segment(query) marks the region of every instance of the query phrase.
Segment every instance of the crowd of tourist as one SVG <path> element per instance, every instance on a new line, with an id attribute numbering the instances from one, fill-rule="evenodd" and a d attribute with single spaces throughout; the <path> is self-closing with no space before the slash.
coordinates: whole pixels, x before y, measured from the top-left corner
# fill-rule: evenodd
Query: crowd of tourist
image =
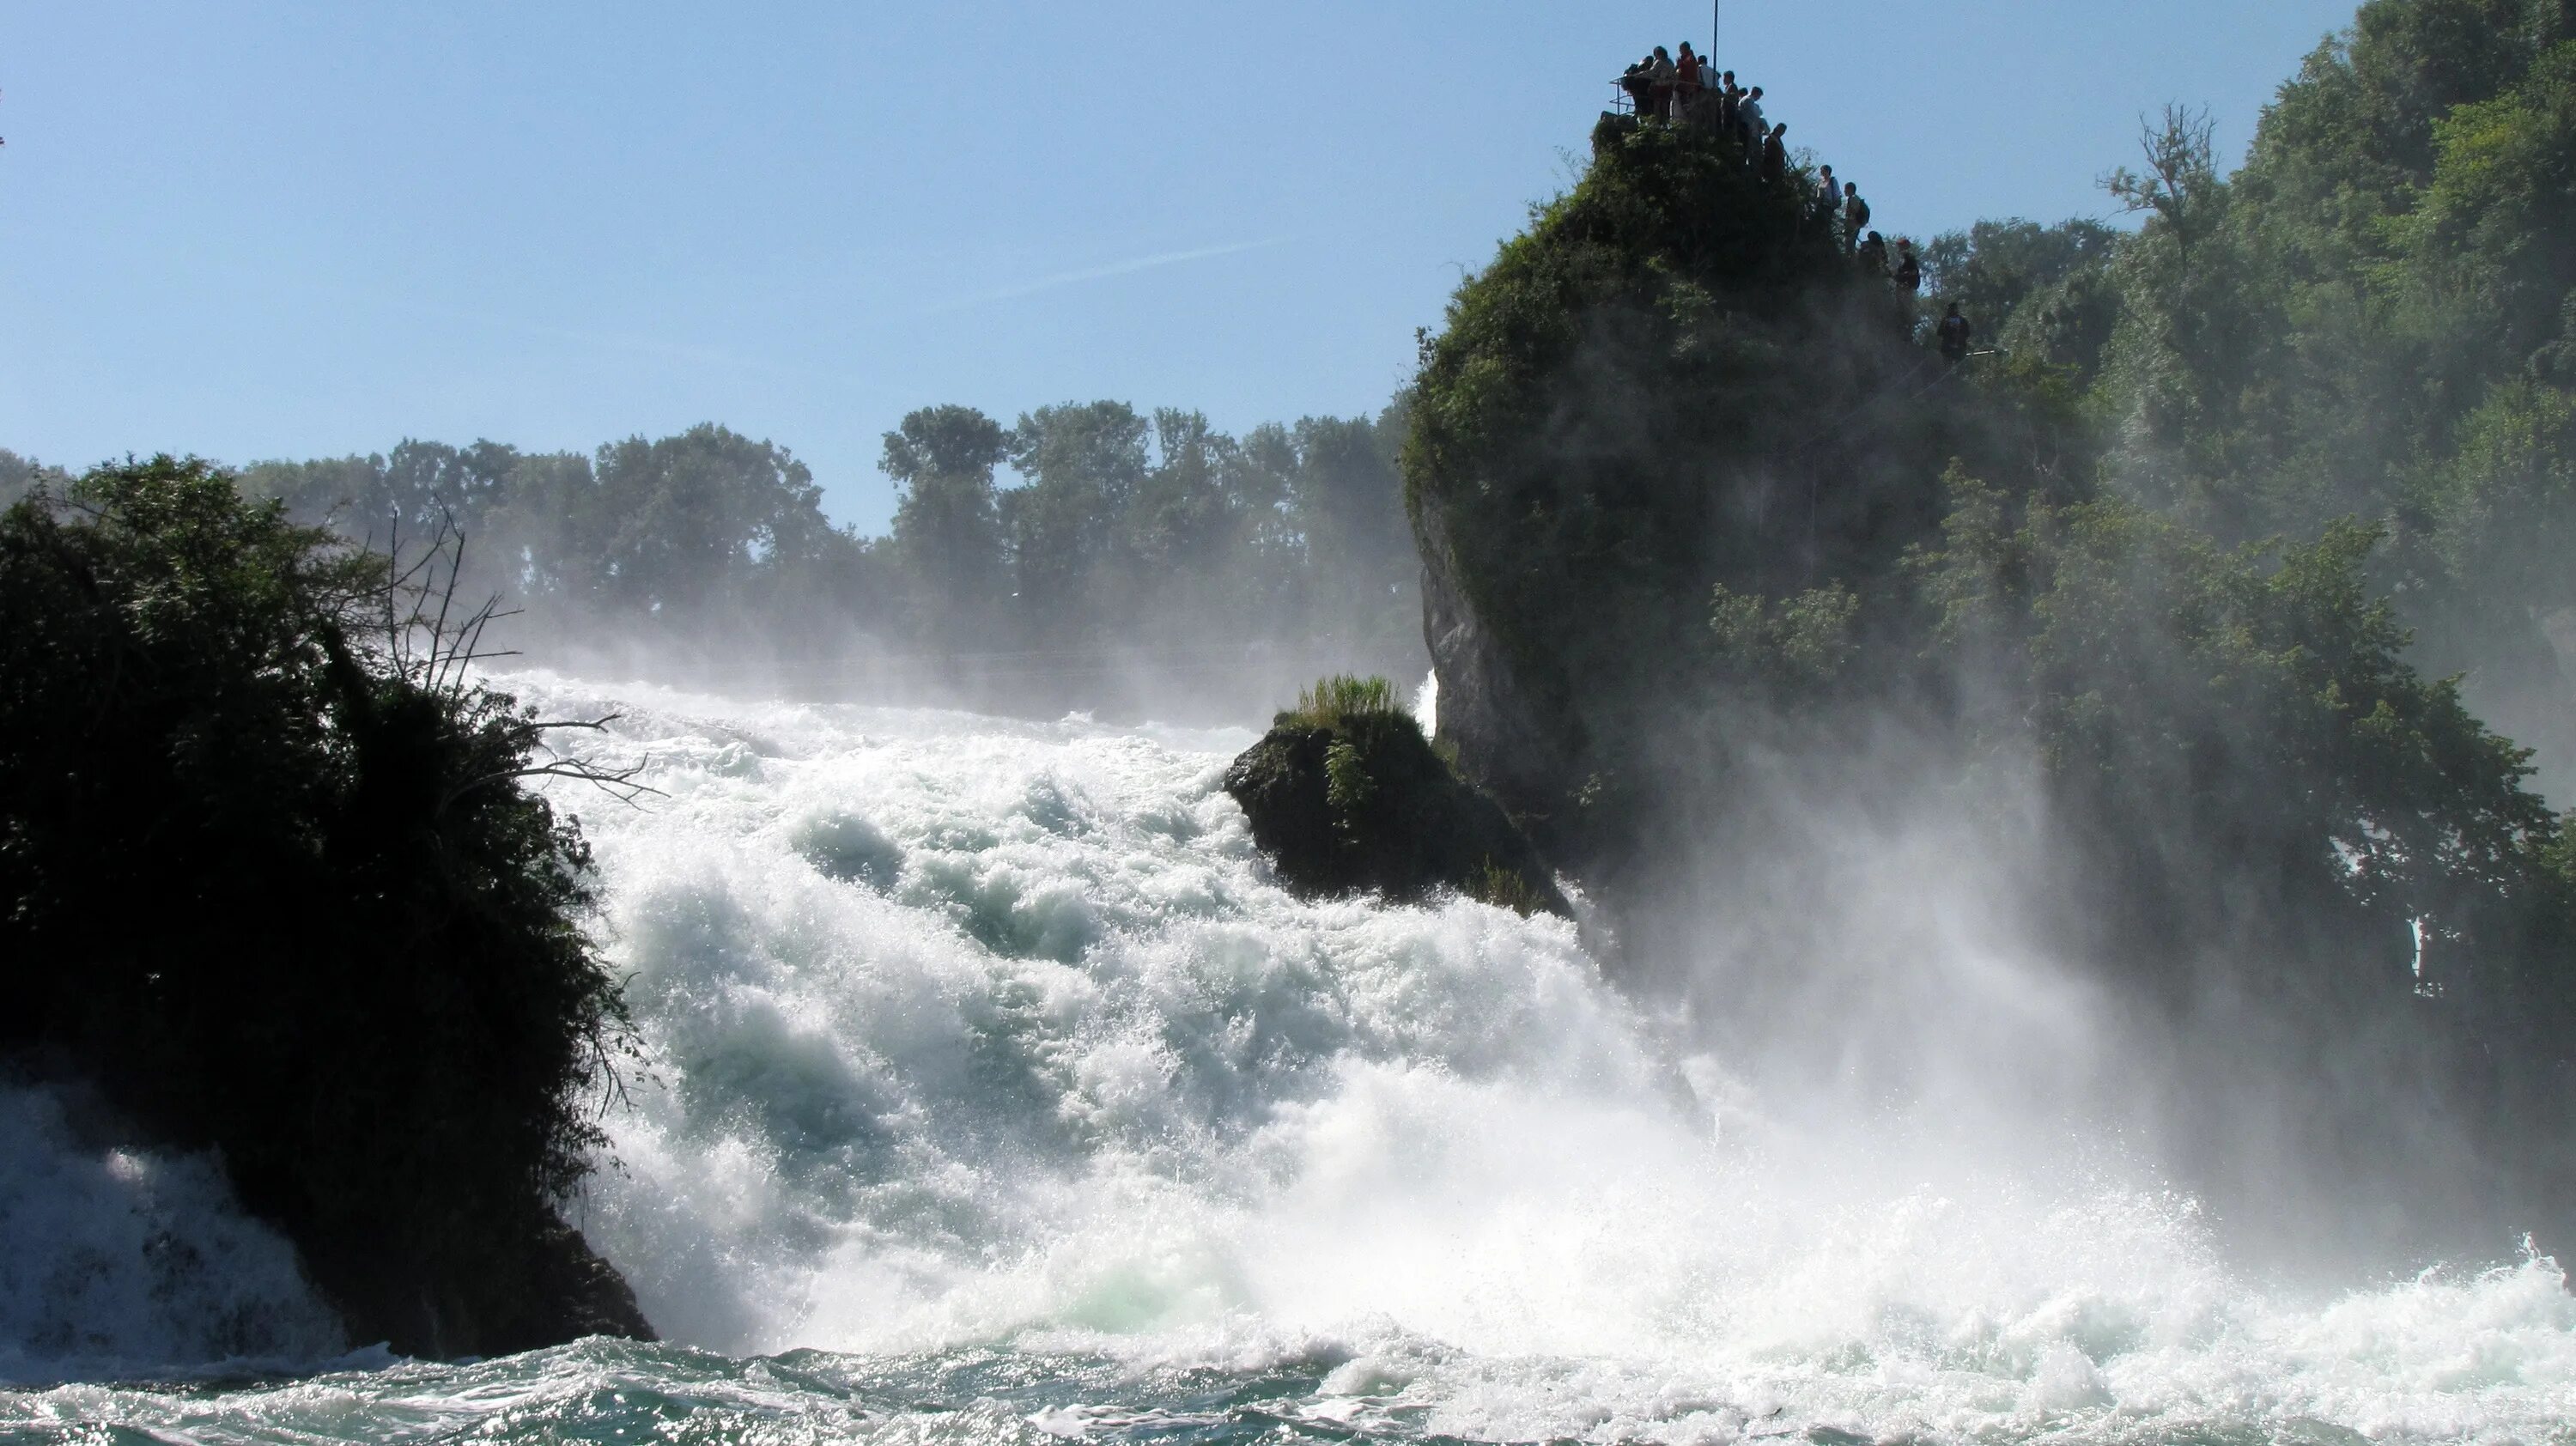
<path id="1" fill-rule="evenodd" d="M 1742 86 L 1733 70 L 1721 71 L 1684 41 L 1677 58 L 1661 45 L 1625 71 L 1617 83 L 1636 115 L 1646 121 L 1700 127 L 1735 139 L 1748 165 L 1757 169 L 1765 183 L 1787 185 L 1790 175 L 1785 123 L 1771 121 L 1764 109 L 1764 88 Z M 1855 183 L 1837 180 L 1830 164 L 1819 168 L 1814 203 L 1815 213 L 1865 269 L 1887 277 L 1907 296 L 1919 293 L 1923 280 L 1921 263 L 1909 238 L 1899 238 L 1892 253 L 1885 237 L 1870 228 L 1871 210 Z"/>

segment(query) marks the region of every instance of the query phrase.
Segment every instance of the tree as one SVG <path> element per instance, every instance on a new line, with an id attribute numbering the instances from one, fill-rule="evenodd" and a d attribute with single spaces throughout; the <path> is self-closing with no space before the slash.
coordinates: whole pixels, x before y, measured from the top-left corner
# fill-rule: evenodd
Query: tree
<path id="1" fill-rule="evenodd" d="M 2246 381 L 2268 364 L 2267 347 L 2282 331 L 2237 249 L 2224 244 L 2233 196 L 2214 165 L 2212 124 L 2206 114 L 2169 105 L 2159 123 L 2141 124 L 2143 170 L 2117 169 L 2103 178 L 2104 189 L 2146 222 L 2117 258 L 2124 313 L 2114 334 L 2104 381 L 2118 401 L 2120 436 L 2112 465 L 2131 494 L 2231 537 L 2251 535 L 2263 524 L 2237 480 L 2260 465 L 2259 438 L 2248 427 Z"/>
<path id="2" fill-rule="evenodd" d="M 2118 296 L 2110 282 L 2110 267 L 2121 233 L 2098 222 L 2078 219 L 2045 228 L 2025 220 L 1977 222 L 1970 230 L 1937 236 L 1921 250 L 1934 310 L 1955 301 L 1985 336 L 2026 361 L 2071 368 L 2078 385 L 2090 385 L 2119 316 Z"/>
<path id="3" fill-rule="evenodd" d="M 1029 482 L 1002 495 L 1001 514 L 1010 545 L 1017 617 L 1026 637 L 1046 644 L 1073 641 L 1092 630 L 1119 520 L 1147 472 L 1149 423 L 1124 403 L 1102 401 L 1040 408 L 1022 416 L 1010 434 L 1011 462 Z"/>
<path id="4" fill-rule="evenodd" d="M 1008 591 L 1006 547 L 994 479 L 995 468 L 1009 452 L 1003 427 L 975 409 L 952 405 L 915 410 L 885 437 L 880 467 L 899 491 L 890 541 L 894 563 L 909 591 L 915 632 L 948 645 L 989 638 Z"/>
<path id="5" fill-rule="evenodd" d="M 636 617 L 710 615 L 743 602 L 758 573 L 776 574 L 840 549 L 839 535 L 820 511 L 821 493 L 807 468 L 774 443 L 754 441 L 715 424 L 702 424 L 677 436 L 650 442 L 639 436 L 601 448 L 593 467 L 594 483 L 566 521 L 564 550 L 551 559 L 560 592 L 595 607 Z"/>
<path id="6" fill-rule="evenodd" d="M 186 1148 L 217 1148 L 246 1206 L 283 1229 L 362 1341 L 389 1337 L 404 1352 L 497 1353 L 643 1323 L 597 1290 L 615 1281 L 564 1227 L 556 1211 L 591 1170 L 625 1015 L 618 990 L 582 926 L 594 900 L 589 854 L 575 825 L 522 785 L 533 774 L 583 771 L 550 753 L 547 724 L 465 676 L 467 641 L 426 621 L 451 599 L 422 580 L 452 567 L 452 556 L 397 567 L 240 494 L 231 476 L 201 462 L 160 458 L 94 470 L 61 499 L 24 500 L 0 515 L 0 1043 L 69 1059 L 157 1135 Z"/>

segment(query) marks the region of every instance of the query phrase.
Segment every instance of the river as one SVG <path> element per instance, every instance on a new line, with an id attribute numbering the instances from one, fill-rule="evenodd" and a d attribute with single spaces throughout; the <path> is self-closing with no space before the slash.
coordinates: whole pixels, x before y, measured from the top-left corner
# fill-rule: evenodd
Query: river
<path id="1" fill-rule="evenodd" d="M 2231 1266 L 2198 1206 L 2100 1150 L 2048 1169 L 1907 1144 L 1901 1120 L 1827 1140 L 1773 1116 L 1726 1067 L 1608 982 L 1574 925 L 1476 906 L 1298 902 L 1271 883 L 1219 778 L 1252 732 L 1014 721 L 919 710 L 757 703 L 535 674 L 501 680 L 553 716 L 620 713 L 600 749 L 661 791 L 634 807 L 556 784 L 595 844 L 608 902 L 600 928 L 634 1005 L 645 1052 L 608 1120 L 615 1154 L 574 1212 L 670 1343 L 598 1343 L 460 1365 L 407 1363 L 337 1338 L 280 1241 L 233 1212 L 208 1161 L 83 1151 L 63 1100 L 30 1088 L 1 1094 L 0 1443 L 96 1441 L 1600 1441 L 2535 1441 L 2576 1436 L 2576 1307 L 2554 1261 L 2523 1257 L 2297 1292 Z"/>

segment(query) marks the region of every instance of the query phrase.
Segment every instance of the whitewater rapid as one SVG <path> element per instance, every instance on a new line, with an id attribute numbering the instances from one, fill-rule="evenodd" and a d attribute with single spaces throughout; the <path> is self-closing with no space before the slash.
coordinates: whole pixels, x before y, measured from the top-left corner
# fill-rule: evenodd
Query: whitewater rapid
<path id="1" fill-rule="evenodd" d="M 2504 1261 L 2300 1298 L 2232 1272 L 2195 1205 L 2104 1151 L 1988 1156 L 1900 1114 L 1825 1138 L 1774 1120 L 1721 1060 L 1694 1053 L 1607 981 L 1573 925 L 1457 901 L 1416 908 L 1297 901 L 1273 884 L 1219 778 L 1253 733 L 1013 722 L 923 711 L 740 702 L 537 674 L 501 680 L 550 717 L 615 715 L 601 761 L 637 765 L 658 794 L 630 808 L 566 782 L 553 787 L 593 840 L 607 900 L 602 936 L 633 1004 L 646 1056 L 609 1121 L 615 1158 L 574 1211 L 672 1346 L 591 1345 L 468 1367 L 389 1366 L 215 1392 L 72 1385 L 0 1393 L 0 1439 L 62 1440 L 103 1419 L 172 1437 L 447 1436 L 954 1439 L 1370 1437 L 1596 1441 L 2105 1439 L 2563 1439 L 2576 1412 L 2576 1304 L 2549 1260 Z M 23 1249 L 70 1227 L 29 1200 L 132 1196 L 49 1120 L 42 1099 L 0 1098 L 0 1246 Z M 322 1359 L 275 1250 L 182 1160 L 120 1167 L 188 1181 L 217 1275 L 274 1338 Z M 5 1323 L 195 1317 L 122 1276 L 108 1248 L 94 1303 L 0 1301 Z M 125 1333 L 168 1366 L 245 1350 L 168 1323 Z M 48 1379 L 22 1338 L 0 1372 Z"/>

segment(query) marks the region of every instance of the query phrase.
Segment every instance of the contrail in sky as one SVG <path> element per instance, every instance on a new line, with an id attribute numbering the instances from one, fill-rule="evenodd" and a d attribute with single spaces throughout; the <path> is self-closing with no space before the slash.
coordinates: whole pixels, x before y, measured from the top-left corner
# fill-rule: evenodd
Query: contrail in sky
<path id="1" fill-rule="evenodd" d="M 1070 285 L 1128 275 L 1163 267 L 1243 253 L 1284 244 L 1287 239 L 1283 237 L 1182 251 L 1164 253 L 1048 276 L 1031 282 L 933 306 L 927 310 L 936 313 L 1021 298 Z"/>

